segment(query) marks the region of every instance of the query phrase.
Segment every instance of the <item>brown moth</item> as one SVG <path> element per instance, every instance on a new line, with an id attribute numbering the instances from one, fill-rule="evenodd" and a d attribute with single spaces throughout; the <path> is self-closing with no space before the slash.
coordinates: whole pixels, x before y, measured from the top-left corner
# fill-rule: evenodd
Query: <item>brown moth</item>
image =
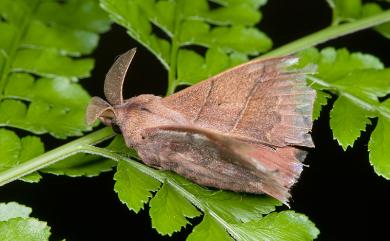
<path id="1" fill-rule="evenodd" d="M 314 147 L 309 131 L 312 126 L 311 118 L 315 91 L 306 86 L 304 70 L 287 71 L 287 67 L 297 62 L 297 58 L 289 56 L 252 61 L 230 69 L 208 79 L 165 98 L 147 94 L 124 100 L 122 96 L 122 87 L 127 70 L 136 51 L 132 49 L 119 57 L 106 75 L 104 90 L 108 103 L 99 97 L 93 97 L 87 109 L 86 117 L 87 123 L 92 124 L 98 117 L 104 124 L 119 128 L 128 147 L 135 148 L 144 163 L 155 168 L 173 171 L 201 185 L 240 192 L 257 193 L 265 193 L 285 203 L 290 197 L 289 190 L 299 177 L 303 167 L 302 162 L 307 152 L 299 147 Z"/>

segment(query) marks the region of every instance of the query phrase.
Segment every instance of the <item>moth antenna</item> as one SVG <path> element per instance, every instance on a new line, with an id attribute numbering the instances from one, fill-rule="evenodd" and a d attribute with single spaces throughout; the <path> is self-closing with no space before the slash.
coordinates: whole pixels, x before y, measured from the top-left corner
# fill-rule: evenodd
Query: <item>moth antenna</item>
<path id="1" fill-rule="evenodd" d="M 104 86 L 104 93 L 108 102 L 113 106 L 123 104 L 123 93 L 122 95 L 123 84 L 127 71 L 134 56 L 136 52 L 136 48 L 134 48 L 119 56 L 106 75 Z"/>

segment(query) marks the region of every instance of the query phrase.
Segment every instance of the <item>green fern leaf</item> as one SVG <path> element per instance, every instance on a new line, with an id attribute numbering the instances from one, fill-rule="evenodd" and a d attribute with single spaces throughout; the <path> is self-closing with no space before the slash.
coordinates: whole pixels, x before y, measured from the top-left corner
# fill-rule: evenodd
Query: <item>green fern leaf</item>
<path id="1" fill-rule="evenodd" d="M 4 129 L 0 129 L 0 149 L 2 150 L 0 153 L 0 172 L 24 162 L 29 160 L 36 156 L 44 153 L 44 148 L 43 144 L 38 137 L 32 136 L 27 136 L 20 139 L 15 133 L 9 130 Z M 29 175 L 22 178 L 22 180 L 30 182 L 38 182 L 41 177 L 38 173 L 34 173 Z"/>
<path id="2" fill-rule="evenodd" d="M 370 140 L 368 144 L 370 162 L 373 166 L 376 172 L 387 179 L 390 179 L 390 147 L 389 149 L 390 143 L 390 116 L 384 117 L 383 116 L 378 118 L 378 122 L 376 127 L 371 136 Z M 386 100 L 385 102 L 381 103 L 380 108 L 385 110 L 388 112 L 390 109 L 390 100 Z"/>
<path id="3" fill-rule="evenodd" d="M 5 123 L 10 126 L 30 131 L 38 134 L 42 134 L 48 132 L 58 137 L 65 137 L 68 135 L 79 135 L 81 130 L 85 130 L 85 122 L 83 118 L 85 105 L 89 100 L 89 94 L 78 84 L 66 79 L 54 79 L 42 78 L 35 80 L 33 76 L 25 73 L 15 73 L 8 79 L 8 83 L 5 87 L 3 92 L 5 100 L 0 103 L 0 113 L 4 113 L 0 117 L 0 122 Z M 27 108 L 24 101 L 31 102 Z"/>
<path id="4" fill-rule="evenodd" d="M 363 6 L 362 11 L 362 16 L 365 17 L 371 16 L 379 13 L 383 11 L 384 11 L 379 4 L 375 3 L 367 3 Z M 390 23 L 386 23 L 379 25 L 374 28 L 377 31 L 385 37 L 389 39 L 390 39 Z"/>
<path id="5" fill-rule="evenodd" d="M 149 204 L 150 208 L 149 212 L 152 219 L 152 227 L 156 229 L 160 234 L 165 235 L 167 234 L 170 235 L 174 232 L 180 231 L 181 227 L 183 227 L 190 222 L 186 218 L 193 218 L 201 215 L 201 213 L 186 199 L 182 196 L 180 192 L 171 186 L 168 182 L 164 182 L 162 187 L 157 193 L 151 200 Z"/>
<path id="6" fill-rule="evenodd" d="M 331 95 L 322 91 L 317 91 L 316 98 L 314 103 L 313 110 L 312 118 L 313 120 L 317 120 L 320 116 L 321 111 L 323 106 L 324 106 L 328 103 L 328 99 L 331 98 Z"/>
<path id="7" fill-rule="evenodd" d="M 313 80 L 313 86 L 320 94 L 323 91 L 329 91 L 339 96 L 335 102 L 330 114 L 330 126 L 333 132 L 334 137 L 344 149 L 344 150 L 353 145 L 355 141 L 365 129 L 367 124 L 371 123 L 369 118 L 378 118 L 378 123 L 376 128 L 373 133 L 369 142 L 370 161 L 378 175 L 381 175 L 388 179 L 390 178 L 390 159 L 385 147 L 389 142 L 386 136 L 387 128 L 386 124 L 390 121 L 390 106 L 388 101 L 381 103 L 379 98 L 387 96 L 390 92 L 390 68 L 384 68 L 382 63 L 375 56 L 358 53 L 349 53 L 346 49 L 336 50 L 332 48 L 327 48 L 320 51 L 313 49 L 309 49 L 301 52 L 302 64 L 310 62 L 318 64 L 318 72 Z M 315 108 L 320 109 L 319 103 Z M 345 123 L 348 123 L 348 128 L 345 127 Z M 321 99 L 319 102 L 323 103 Z"/>
<path id="8" fill-rule="evenodd" d="M 303 240 L 312 240 L 318 235 L 318 231 L 312 223 L 301 214 L 295 214 L 287 215 L 280 213 L 282 217 L 261 223 L 264 215 L 274 211 L 276 206 L 280 205 L 279 201 L 264 195 L 255 195 L 241 194 L 225 191 L 213 191 L 194 184 L 182 177 L 169 172 L 161 172 L 124 157 L 125 161 L 120 161 L 115 176 L 115 189 L 121 201 L 137 213 L 150 200 L 150 214 L 153 226 L 160 233 L 164 235 L 171 235 L 190 223 L 189 219 L 200 215 L 198 209 L 204 213 L 203 221 L 199 225 L 195 226 L 193 231 L 187 239 L 192 240 L 256 240 L 255 237 L 264 237 L 265 234 L 259 235 L 255 227 L 261 228 L 264 224 L 271 230 L 288 223 L 289 228 L 280 230 L 280 237 L 299 237 Z M 281 240 L 276 234 L 274 240 Z M 154 198 L 152 192 L 156 192 Z"/>
<path id="9" fill-rule="evenodd" d="M 145 203 L 147 203 L 152 196 L 152 193 L 160 188 L 161 184 L 160 182 L 129 165 L 123 161 L 120 161 L 117 167 L 117 171 L 114 177 L 115 183 L 114 189 L 118 194 L 120 200 L 127 205 L 127 207 L 137 213 L 143 208 Z"/>
<path id="10" fill-rule="evenodd" d="M 338 141 L 345 151 L 350 145 L 352 147 L 356 139 L 360 136 L 362 131 L 365 131 L 366 125 L 371 123 L 369 119 L 370 112 L 355 103 L 351 101 L 346 97 L 340 96 L 335 102 L 333 108 L 330 113 L 330 125 L 332 129 L 334 136 Z M 348 128 L 345 127 L 345 123 L 348 123 Z"/>
<path id="11" fill-rule="evenodd" d="M 72 177 L 77 177 L 81 176 L 90 177 L 98 176 L 100 173 L 110 171 L 112 170 L 112 167 L 116 166 L 116 162 L 112 160 L 103 158 L 98 156 L 81 153 L 68 157 L 61 161 L 46 168 L 40 170 L 40 172 L 53 174 L 56 175 L 64 175 Z"/>
<path id="12" fill-rule="evenodd" d="M 32 209 L 23 205 L 19 204 L 15 202 L 11 202 L 7 203 L 0 203 L 0 221 L 6 221 L 10 219 L 15 218 L 21 217 L 24 218 L 29 217 L 32 211 Z"/>
<path id="13" fill-rule="evenodd" d="M 242 238 L 239 240 L 247 240 L 260 241 L 264 240 L 277 241 L 282 241 L 286 240 L 295 241 L 311 240 L 317 237 L 319 231 L 307 217 L 301 214 L 298 214 L 293 211 L 285 211 L 278 213 L 272 213 L 268 215 L 262 219 L 258 220 L 254 220 L 250 222 L 242 224 L 235 225 L 237 232 Z"/>
<path id="14" fill-rule="evenodd" d="M 72 0 L 61 3 L 54 1 L 49 2 L 40 0 L 29 1 L 25 0 L 5 0 L 0 2 L 0 14 L 4 20 L 0 24 L 0 32 L 5 33 L 6 38 L 0 38 L 0 48 L 3 60 L 0 69 L 0 126 L 9 126 L 27 130 L 36 134 L 49 133 L 58 138 L 64 138 L 68 136 L 80 135 L 89 128 L 84 124 L 84 109 L 89 100 L 89 96 L 80 85 L 74 82 L 81 78 L 88 77 L 93 66 L 93 59 L 74 57 L 89 53 L 97 46 L 98 34 L 108 29 L 109 21 L 102 11 L 98 9 L 96 1 L 91 0 L 80 2 Z M 51 88 L 46 88 L 45 96 L 40 97 L 44 91 L 39 89 L 43 86 L 42 82 L 47 83 L 54 82 L 49 84 Z M 78 17 L 74 18 L 65 17 L 66 12 Z M 34 88 L 34 94 L 27 91 L 29 87 Z M 47 101 L 48 97 L 58 100 L 55 102 Z M 69 94 L 74 90 L 78 91 L 75 95 Z M 15 107 L 16 113 L 8 112 Z M 24 92 L 19 91 L 19 87 L 23 88 Z"/>
<path id="15" fill-rule="evenodd" d="M 181 50 L 178 54 L 178 71 L 177 75 L 178 81 L 178 85 L 190 85 L 194 84 L 207 77 L 211 76 L 224 70 L 229 67 L 231 67 L 244 62 L 248 60 L 247 55 L 239 53 L 234 53 L 229 55 L 225 53 L 219 48 L 214 48 L 207 51 L 205 57 L 203 57 L 199 54 L 193 51 L 187 50 Z"/>
<path id="16" fill-rule="evenodd" d="M 213 1 L 220 6 L 215 9 L 210 8 L 207 0 L 191 1 L 187 0 L 175 1 L 150 0 L 146 1 L 136 0 L 127 1 L 123 0 L 101 0 L 102 6 L 117 23 L 127 28 L 129 35 L 149 49 L 159 59 L 169 72 L 170 94 L 178 85 L 187 84 L 193 84 L 232 66 L 243 62 L 247 60 L 248 55 L 257 55 L 269 49 L 272 45 L 271 40 L 254 26 L 261 18 L 261 14 L 257 9 L 266 2 L 248 0 L 242 1 Z M 208 48 L 205 59 L 194 51 L 183 48 L 194 45 Z M 157 26 L 166 34 L 167 38 L 161 38 L 152 31 L 153 26 Z M 186 64 L 190 64 L 191 68 Z"/>
<path id="17" fill-rule="evenodd" d="M 384 11 L 381 6 L 377 3 L 369 2 L 364 4 L 362 0 L 327 0 L 327 1 L 333 12 L 333 25 L 339 24 L 343 22 L 352 22 L 358 19 L 371 16 L 380 13 Z M 385 37 L 390 39 L 390 23 L 384 23 L 373 28 Z"/>
<path id="18" fill-rule="evenodd" d="M 202 222 L 193 229 L 192 233 L 188 236 L 187 241 L 234 241 L 234 240 L 225 230 L 223 226 L 213 219 L 207 211 L 206 210 L 203 217 Z"/>
<path id="19" fill-rule="evenodd" d="M 0 2 L 0 31 L 2 35 L 0 42 L 0 127 L 6 128 L 10 127 L 25 130 L 36 135 L 48 133 L 57 138 L 63 138 L 80 135 L 91 128 L 86 126 L 84 119 L 85 108 L 90 99 L 89 95 L 77 81 L 89 76 L 94 64 L 93 59 L 81 57 L 90 53 L 97 46 L 99 34 L 108 30 L 110 23 L 107 15 L 100 9 L 97 1 L 93 0 L 80 1 L 72 0 L 61 1 L 27 0 L 5 0 Z M 28 136 L 20 139 L 15 133 L 6 129 L 0 129 L 0 139 L 9 141 L 0 143 L 1 149 L 5 150 L 0 157 L 0 171 L 16 166 L 44 152 L 44 147 L 38 136 Z M 58 174 L 79 175 L 92 176 L 109 169 L 113 166 L 112 161 L 103 161 L 99 158 L 84 160 L 79 155 L 70 159 L 64 164 L 53 166 L 45 171 Z M 41 178 L 37 172 L 21 179 L 26 181 L 35 182 Z"/>
<path id="20" fill-rule="evenodd" d="M 1 240 L 24 241 L 35 241 L 37 240 L 42 241 L 49 240 L 50 232 L 50 227 L 47 226 L 46 222 L 43 222 L 35 218 L 29 217 L 32 210 L 29 207 L 13 202 L 9 203 L 0 203 L 0 228 Z"/>
<path id="21" fill-rule="evenodd" d="M 345 21 L 352 21 L 352 20 L 360 17 L 362 5 L 362 1 L 360 0 L 327 0 L 328 4 L 329 4 L 333 11 L 333 23 L 339 23 Z"/>

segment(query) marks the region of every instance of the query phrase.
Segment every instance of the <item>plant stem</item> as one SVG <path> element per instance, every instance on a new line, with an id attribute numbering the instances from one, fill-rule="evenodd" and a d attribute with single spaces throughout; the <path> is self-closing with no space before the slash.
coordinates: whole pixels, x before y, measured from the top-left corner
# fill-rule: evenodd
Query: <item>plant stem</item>
<path id="1" fill-rule="evenodd" d="M 271 57 L 292 54 L 306 48 L 314 46 L 332 39 L 358 31 L 376 26 L 386 22 L 390 21 L 390 9 L 381 13 L 372 16 L 357 20 L 353 22 L 343 24 L 335 26 L 331 26 L 309 35 L 289 43 L 273 50 L 259 57 L 261 58 L 266 57 Z"/>
<path id="2" fill-rule="evenodd" d="M 175 90 L 176 86 L 176 73 L 177 59 L 178 45 L 176 40 L 173 40 L 171 48 L 170 67 L 168 71 L 168 86 L 166 94 L 166 96 L 173 94 Z"/>
<path id="3" fill-rule="evenodd" d="M 8 183 L 26 175 L 55 163 L 77 153 L 87 152 L 83 150 L 89 145 L 101 142 L 113 136 L 114 134 L 111 128 L 107 127 L 99 130 L 73 141 L 45 153 L 26 162 L 24 162 L 17 166 L 8 169 L 0 173 L 0 186 L 4 185 Z"/>
<path id="4" fill-rule="evenodd" d="M 177 7 L 175 10 L 174 33 L 172 39 L 171 51 L 169 72 L 168 73 L 168 86 L 166 94 L 166 96 L 173 94 L 177 86 L 176 80 L 177 76 L 177 57 L 178 51 L 180 46 L 178 38 L 180 29 L 180 25 L 182 20 L 182 16 L 180 12 L 177 12 Z"/>
<path id="5" fill-rule="evenodd" d="M 42 155 L 25 162 L 17 166 L 6 170 L 0 173 L 0 186 L 22 177 L 49 165 L 53 164 L 71 155 L 82 152 L 91 153 L 98 155 L 105 156 L 105 153 L 100 152 L 96 149 L 91 151 L 90 145 L 101 142 L 106 139 L 110 138 L 114 135 L 111 128 L 103 128 L 69 143 L 47 152 Z M 307 36 L 292 42 L 274 50 L 260 57 L 266 57 L 291 54 L 306 48 L 311 47 L 328 40 L 371 27 L 390 21 L 390 9 L 381 13 L 350 23 L 329 27 Z M 176 41 L 173 41 L 173 47 L 171 57 L 171 68 L 169 78 L 169 85 L 168 94 L 172 94 L 176 86 L 176 62 L 178 46 L 174 46 Z"/>

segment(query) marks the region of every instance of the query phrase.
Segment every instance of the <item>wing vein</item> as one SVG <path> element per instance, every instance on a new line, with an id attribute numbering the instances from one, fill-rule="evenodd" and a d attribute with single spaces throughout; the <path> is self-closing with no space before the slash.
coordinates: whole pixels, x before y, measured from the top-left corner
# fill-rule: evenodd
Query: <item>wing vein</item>
<path id="1" fill-rule="evenodd" d="M 211 79 L 210 82 L 210 86 L 206 97 L 201 107 L 200 107 L 198 112 L 193 121 L 194 124 L 199 119 L 202 112 L 211 94 L 212 90 L 214 86 L 214 79 Z"/>
<path id="2" fill-rule="evenodd" d="M 263 78 L 266 71 L 265 67 L 264 67 L 262 72 L 258 79 L 255 82 L 253 86 L 250 90 L 248 94 L 245 99 L 245 103 L 243 107 L 240 111 L 235 121 L 233 126 L 229 132 L 229 133 L 235 130 L 235 129 L 239 123 L 243 116 L 250 101 L 253 95 L 257 89 L 259 85 L 262 81 L 261 81 Z"/>

